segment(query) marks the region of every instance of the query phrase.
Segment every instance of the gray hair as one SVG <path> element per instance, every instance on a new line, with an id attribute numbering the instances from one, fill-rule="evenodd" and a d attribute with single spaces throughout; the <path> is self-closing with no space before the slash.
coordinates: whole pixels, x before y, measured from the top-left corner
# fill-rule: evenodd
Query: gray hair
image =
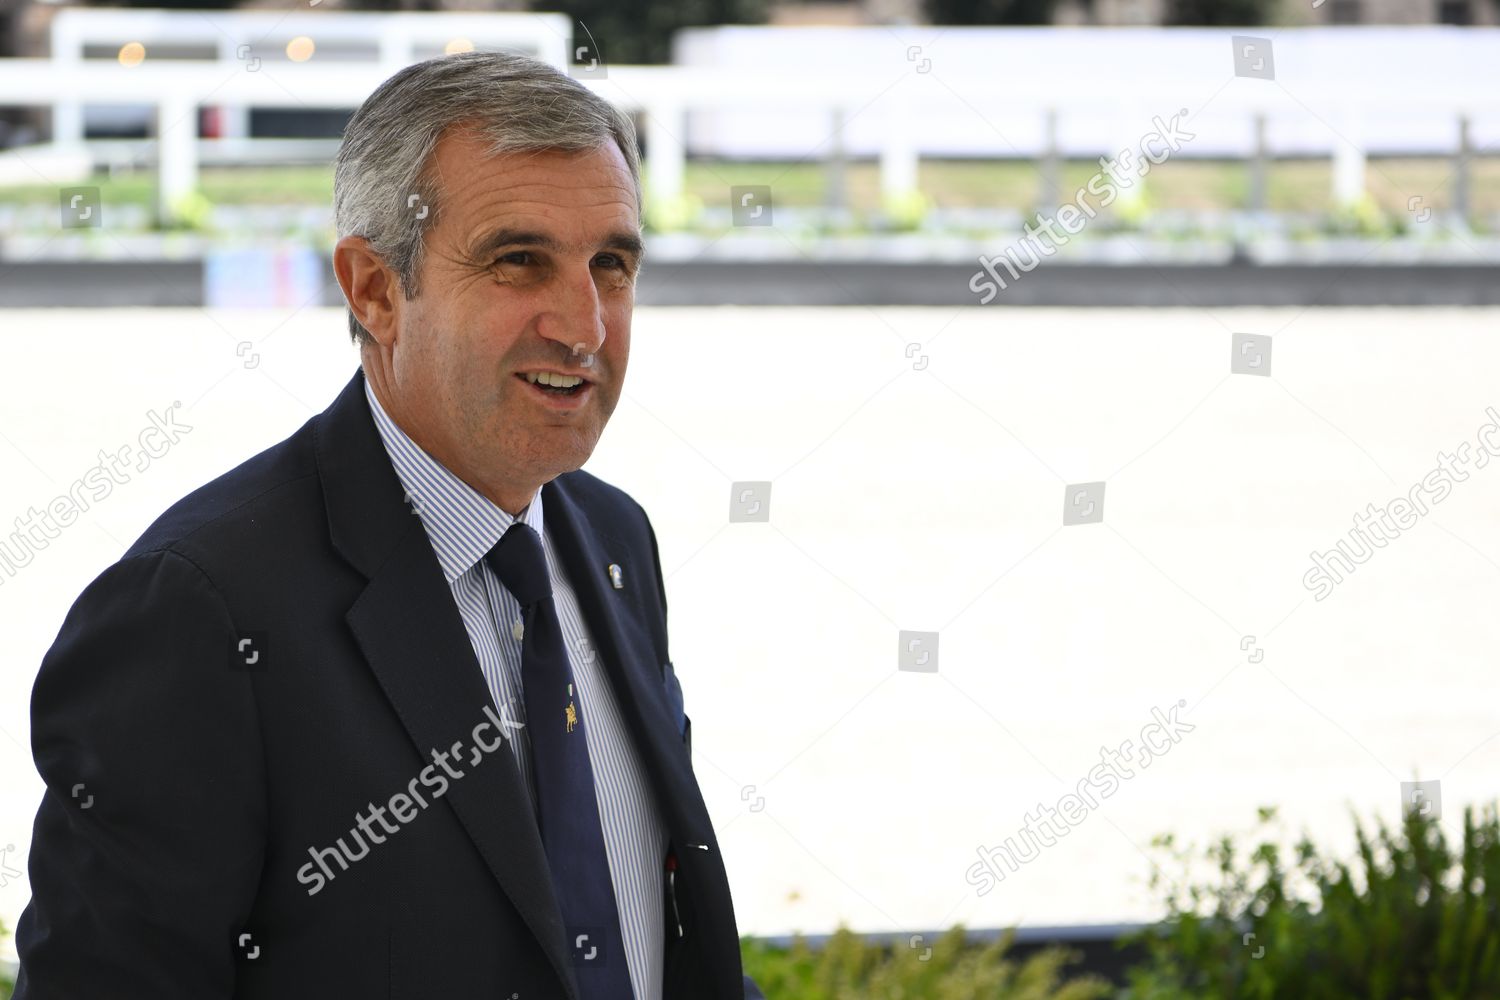
<path id="1" fill-rule="evenodd" d="M 337 236 L 360 235 L 397 275 L 406 300 L 419 294 L 417 276 L 424 258 L 425 236 L 440 211 L 442 193 L 430 169 L 433 150 L 449 128 L 464 126 L 489 143 L 488 153 L 592 150 L 613 141 L 622 153 L 634 181 L 638 219 L 642 200 L 636 133 L 631 118 L 569 76 L 540 60 L 512 53 L 472 51 L 435 58 L 407 66 L 382 83 L 360 106 L 346 126 L 334 168 L 334 217 Z M 362 346 L 374 340 L 350 309 L 348 319 L 351 341 Z"/>

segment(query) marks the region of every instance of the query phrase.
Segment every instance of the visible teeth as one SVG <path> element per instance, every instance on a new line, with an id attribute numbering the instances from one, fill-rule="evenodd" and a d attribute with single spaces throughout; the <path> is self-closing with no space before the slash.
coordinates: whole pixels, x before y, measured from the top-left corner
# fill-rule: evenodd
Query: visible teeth
<path id="1" fill-rule="evenodd" d="M 584 381 L 579 377 L 543 372 L 541 373 L 524 373 L 524 377 L 530 382 L 565 388 L 572 387 L 580 384 Z"/>

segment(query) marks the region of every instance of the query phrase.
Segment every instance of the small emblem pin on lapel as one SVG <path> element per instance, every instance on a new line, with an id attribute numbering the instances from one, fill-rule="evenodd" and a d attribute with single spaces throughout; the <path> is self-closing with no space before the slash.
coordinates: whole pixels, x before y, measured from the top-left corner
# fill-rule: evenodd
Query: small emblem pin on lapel
<path id="1" fill-rule="evenodd" d="M 608 567 L 608 571 L 612 585 L 616 589 L 623 589 L 623 580 L 621 567 L 617 564 L 611 563 Z"/>

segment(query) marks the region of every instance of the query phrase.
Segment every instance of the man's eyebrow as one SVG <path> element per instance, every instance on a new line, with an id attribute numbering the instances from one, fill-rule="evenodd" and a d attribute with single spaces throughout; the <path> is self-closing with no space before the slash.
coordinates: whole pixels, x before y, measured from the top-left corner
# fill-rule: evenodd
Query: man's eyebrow
<path id="1" fill-rule="evenodd" d="M 519 229 L 503 228 L 491 232 L 480 240 L 469 253 L 473 260 L 484 260 L 505 247 L 535 247 L 561 253 L 572 249 L 548 234 Z M 627 253 L 638 259 L 644 255 L 645 247 L 640 237 L 633 233 L 618 231 L 607 234 L 600 242 L 597 249 L 609 249 Z"/>

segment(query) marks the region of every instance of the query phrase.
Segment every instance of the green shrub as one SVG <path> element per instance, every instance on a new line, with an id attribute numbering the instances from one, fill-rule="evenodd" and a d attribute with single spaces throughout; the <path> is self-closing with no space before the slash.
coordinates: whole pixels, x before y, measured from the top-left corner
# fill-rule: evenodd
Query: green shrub
<path id="1" fill-rule="evenodd" d="M 0 969 L 0 1000 L 10 1000 L 14 989 L 14 980 L 4 969 Z M 11 937 L 11 933 L 4 921 L 0 919 L 0 940 Z"/>
<path id="2" fill-rule="evenodd" d="M 789 949 L 774 948 L 752 938 L 742 939 L 743 970 L 755 980 L 769 1000 L 1100 1000 L 1111 995 L 1111 987 L 1093 975 L 1064 980 L 1063 970 L 1075 957 L 1063 949 L 1047 949 L 1019 962 L 1004 958 L 1014 939 L 1014 929 L 987 945 L 968 945 L 962 925 L 956 925 L 926 948 L 870 944 L 841 925 L 820 951 L 813 952 L 799 934 Z"/>
<path id="3" fill-rule="evenodd" d="M 1319 851 L 1304 835 L 1295 846 L 1295 859 L 1287 866 L 1276 843 L 1265 840 L 1241 859 L 1230 836 L 1205 851 L 1218 870 L 1218 882 L 1185 882 L 1167 893 L 1168 916 L 1160 926 L 1130 937 L 1146 949 L 1147 959 L 1130 971 L 1129 1000 L 1185 1000 L 1190 997 L 1350 1000 L 1466 1000 L 1500 996 L 1500 822 L 1492 803 L 1476 825 L 1472 809 L 1464 810 L 1462 846 L 1450 850 L 1439 821 L 1411 813 L 1394 832 L 1380 822 L 1372 838 L 1355 818 L 1357 851 L 1350 863 Z M 1166 834 L 1152 843 L 1182 864 L 1190 859 Z M 1261 809 L 1261 827 L 1273 818 L 1275 810 Z M 1151 885 L 1158 889 L 1164 880 L 1158 868 Z"/>

